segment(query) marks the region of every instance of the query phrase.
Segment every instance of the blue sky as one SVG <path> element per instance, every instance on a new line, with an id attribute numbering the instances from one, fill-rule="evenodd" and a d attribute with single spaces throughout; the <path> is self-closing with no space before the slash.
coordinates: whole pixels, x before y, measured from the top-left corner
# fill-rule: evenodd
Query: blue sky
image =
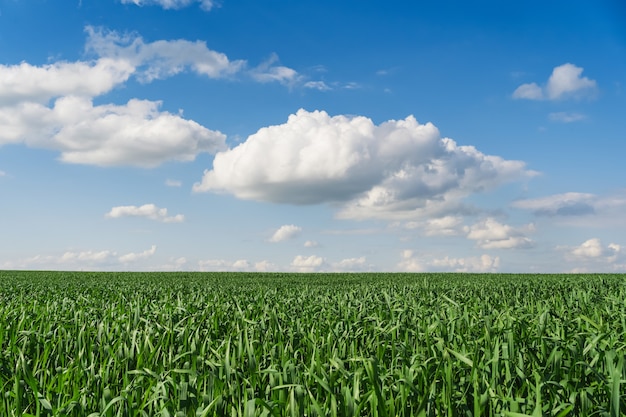
<path id="1" fill-rule="evenodd" d="M 0 0 L 0 269 L 315 271 L 626 272 L 626 167 L 626 8 L 621 1 L 431 2 L 136 0 L 89 1 Z"/>

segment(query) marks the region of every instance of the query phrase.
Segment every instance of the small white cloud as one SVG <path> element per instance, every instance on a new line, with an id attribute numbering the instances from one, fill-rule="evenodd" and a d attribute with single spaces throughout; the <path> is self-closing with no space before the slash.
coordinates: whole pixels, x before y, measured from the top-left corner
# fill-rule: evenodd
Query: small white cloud
<path id="1" fill-rule="evenodd" d="M 176 258 L 170 258 L 168 263 L 163 265 L 156 269 L 164 271 L 175 271 L 188 270 L 188 260 L 184 257 L 180 257 Z"/>
<path id="2" fill-rule="evenodd" d="M 568 253 L 575 258 L 584 259 L 596 259 L 603 258 L 609 262 L 614 262 L 618 254 L 623 253 L 622 248 L 620 245 L 614 243 L 604 246 L 599 238 L 593 238 L 583 242 L 581 245 L 571 248 Z"/>
<path id="3" fill-rule="evenodd" d="M 361 85 L 359 83 L 355 82 L 349 82 L 342 85 L 342 88 L 351 90 L 356 89 L 360 89 L 361 87 Z"/>
<path id="4" fill-rule="evenodd" d="M 319 243 L 315 241 L 309 240 L 308 240 L 304 243 L 304 247 L 309 248 L 314 248 L 319 247 Z"/>
<path id="5" fill-rule="evenodd" d="M 93 262 L 98 263 L 107 261 L 108 260 L 115 256 L 115 252 L 105 250 L 103 251 L 86 251 L 76 252 L 68 251 L 63 254 L 59 259 L 59 263 L 88 262 L 86 263 Z"/>
<path id="6" fill-rule="evenodd" d="M 273 82 L 277 82 L 284 85 L 292 86 L 302 79 L 298 72 L 290 68 L 283 66 L 274 64 L 278 62 L 278 57 L 276 54 L 272 54 L 269 59 L 250 71 L 249 73 L 252 78 L 258 82 L 264 83 Z"/>
<path id="7" fill-rule="evenodd" d="M 413 221 L 404 223 L 403 227 L 408 230 L 421 229 L 423 236 L 455 236 L 463 234 L 463 218 L 460 216 L 450 216 L 452 215 L 438 218 L 427 219 L 427 220 L 420 222 Z"/>
<path id="8" fill-rule="evenodd" d="M 254 266 L 255 271 L 259 272 L 263 272 L 276 271 L 277 269 L 276 265 L 266 260 L 256 262 Z"/>
<path id="9" fill-rule="evenodd" d="M 232 265 L 234 269 L 239 270 L 246 270 L 250 268 L 250 264 L 247 260 L 243 259 L 239 259 L 241 260 L 236 260 Z"/>
<path id="10" fill-rule="evenodd" d="M 597 258 L 603 255 L 604 251 L 599 239 L 594 238 L 588 240 L 584 242 L 579 246 L 573 249 L 571 252 L 574 256 L 592 258 Z"/>
<path id="11" fill-rule="evenodd" d="M 294 258 L 291 264 L 295 271 L 300 272 L 313 272 L 319 269 L 325 262 L 323 258 L 313 255 L 307 257 L 299 255 Z"/>
<path id="12" fill-rule="evenodd" d="M 201 271 L 246 271 L 250 269 L 250 262 L 244 259 L 240 259 L 235 261 L 231 261 L 220 259 L 210 259 L 208 260 L 202 260 L 198 261 L 198 266 Z"/>
<path id="13" fill-rule="evenodd" d="M 292 224 L 290 225 L 284 225 L 277 229 L 274 233 L 270 238 L 269 241 L 275 243 L 295 238 L 302 232 L 302 228 Z"/>
<path id="14" fill-rule="evenodd" d="M 152 256 L 156 253 L 157 248 L 154 244 L 151 248 L 140 253 L 130 253 L 123 255 L 118 258 L 121 263 L 125 263 L 136 262 L 136 261 L 148 258 Z"/>
<path id="15" fill-rule="evenodd" d="M 120 206 L 114 207 L 104 216 L 107 218 L 136 217 L 142 217 L 166 223 L 178 223 L 184 221 L 184 215 L 180 214 L 173 216 L 168 216 L 168 210 L 165 208 L 160 208 L 153 204 L 145 204 L 141 206 L 136 206 L 132 205 L 128 206 Z"/>
<path id="16" fill-rule="evenodd" d="M 415 256 L 413 251 L 408 249 L 402 251 L 401 256 L 401 260 L 397 267 L 402 271 L 407 272 L 424 272 L 426 269 L 425 265 Z"/>
<path id="17" fill-rule="evenodd" d="M 0 171 L 0 177 L 3 177 L 7 175 L 6 172 L 5 172 L 1 170 Z"/>
<path id="18" fill-rule="evenodd" d="M 541 99 L 555 100 L 573 98 L 594 97 L 597 91 L 597 85 L 596 81 L 582 76 L 583 68 L 579 67 L 570 63 L 567 63 L 562 65 L 555 67 L 544 88 L 541 87 L 535 83 L 522 84 L 513 92 L 513 98 L 518 99 L 543 100 Z"/>
<path id="19" fill-rule="evenodd" d="M 555 68 L 550 77 L 546 89 L 548 98 L 554 100 L 571 96 L 594 94 L 597 86 L 595 81 L 586 77 L 582 77 L 583 68 L 567 63 Z"/>
<path id="20" fill-rule="evenodd" d="M 570 267 L 570 270 L 575 270 L 594 271 L 599 272 L 604 271 L 608 272 L 613 271 L 622 271 L 626 270 L 626 252 L 623 246 L 615 243 L 604 245 L 599 238 L 591 238 L 584 242 L 578 246 L 557 246 L 556 249 L 564 253 L 564 257 Z"/>
<path id="21" fill-rule="evenodd" d="M 138 6 L 149 6 L 156 5 L 161 7 L 166 10 L 171 9 L 179 9 L 187 7 L 195 3 L 199 3 L 201 10 L 209 11 L 216 6 L 216 2 L 213 0 L 121 0 L 121 4 L 134 4 Z"/>
<path id="22" fill-rule="evenodd" d="M 182 186 L 182 182 L 178 180 L 167 179 L 165 182 L 165 185 L 169 187 L 180 187 Z"/>
<path id="23" fill-rule="evenodd" d="M 449 257 L 447 256 L 443 258 L 435 259 L 430 263 L 431 267 L 435 270 L 439 270 L 461 272 L 496 272 L 500 266 L 500 259 L 498 256 L 494 257 L 484 254 L 479 257 L 455 258 Z"/>
<path id="24" fill-rule="evenodd" d="M 308 81 L 303 85 L 305 88 L 314 89 L 321 91 L 329 91 L 333 89 L 329 86 L 323 81 Z"/>
<path id="25" fill-rule="evenodd" d="M 549 119 L 556 122 L 569 123 L 585 120 L 586 119 L 586 115 L 580 113 L 570 112 L 553 112 L 548 115 Z"/>
<path id="26" fill-rule="evenodd" d="M 487 218 L 475 224 L 470 227 L 466 227 L 467 237 L 468 239 L 477 241 L 478 246 L 484 249 L 512 249 L 529 248 L 534 246 L 534 242 L 529 238 L 525 236 L 526 233 L 534 231 L 534 224 L 529 224 L 522 228 L 514 228 L 508 225 L 502 224 L 492 218 Z"/>
<path id="27" fill-rule="evenodd" d="M 498 270 L 500 266 L 500 258 L 484 254 L 479 257 L 456 258 L 447 256 L 440 258 L 435 258 L 429 255 L 418 256 L 411 250 L 404 250 L 401 254 L 402 261 L 397 265 L 401 271 L 410 272 L 440 271 L 443 272 L 447 271 L 462 272 L 494 272 Z"/>
<path id="28" fill-rule="evenodd" d="M 543 92 L 541 88 L 535 83 L 530 83 L 526 84 L 522 84 L 515 90 L 513 94 L 513 98 L 518 99 L 522 99 L 539 100 L 543 99 Z"/>
<path id="29" fill-rule="evenodd" d="M 335 271 L 349 271 L 347 272 L 361 271 L 368 268 L 366 261 L 366 257 L 360 257 L 358 258 L 347 258 L 342 260 L 338 262 L 333 263 L 332 266 Z"/>
<path id="30" fill-rule="evenodd" d="M 250 272 L 255 271 L 260 272 L 277 271 L 278 269 L 274 264 L 266 260 L 259 261 L 254 263 L 246 259 L 240 259 L 233 261 L 221 259 L 209 259 L 197 261 L 198 269 L 202 271 L 220 271 L 243 272 Z"/>
<path id="31" fill-rule="evenodd" d="M 156 251 L 156 246 L 153 245 L 150 249 L 139 253 L 128 253 L 120 256 L 115 250 L 85 250 L 81 251 L 69 250 L 60 255 L 38 255 L 28 258 L 9 261 L 0 264 L 0 268 L 7 269 L 52 270 L 80 270 L 84 269 L 93 270 L 118 270 L 123 268 L 127 268 L 127 264 L 151 257 Z"/>

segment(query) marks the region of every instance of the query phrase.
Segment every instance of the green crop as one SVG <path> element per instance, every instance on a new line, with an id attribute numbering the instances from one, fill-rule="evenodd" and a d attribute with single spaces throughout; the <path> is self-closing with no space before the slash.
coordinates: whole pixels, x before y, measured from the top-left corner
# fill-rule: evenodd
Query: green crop
<path id="1" fill-rule="evenodd" d="M 0 416 L 422 416 L 618 416 L 626 414 L 626 275 L 337 274 L 115 273 L 24 272 L 0 271 Z"/>

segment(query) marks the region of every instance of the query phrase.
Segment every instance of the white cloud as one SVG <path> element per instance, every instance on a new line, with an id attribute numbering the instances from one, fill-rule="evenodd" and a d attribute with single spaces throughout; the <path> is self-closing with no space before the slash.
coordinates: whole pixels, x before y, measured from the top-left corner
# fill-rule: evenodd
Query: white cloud
<path id="1" fill-rule="evenodd" d="M 351 272 L 367 270 L 369 266 L 367 264 L 366 257 L 359 257 L 357 258 L 347 258 L 337 262 L 333 263 L 332 266 L 333 270 L 338 271 L 346 271 Z"/>
<path id="2" fill-rule="evenodd" d="M 200 7 L 205 11 L 209 11 L 216 6 L 216 2 L 213 0 L 121 0 L 121 4 L 134 4 L 138 6 L 148 6 L 155 5 L 160 6 L 164 9 L 179 9 L 187 7 L 195 3 L 199 3 Z"/>
<path id="3" fill-rule="evenodd" d="M 604 245 L 599 238 L 591 238 L 581 244 L 582 245 L 572 247 L 566 246 L 560 246 L 556 249 L 564 252 L 565 259 L 576 269 L 588 271 L 621 271 L 626 269 L 624 247 L 615 243 Z"/>
<path id="4" fill-rule="evenodd" d="M 166 186 L 171 187 L 181 187 L 182 185 L 182 181 L 170 179 L 166 179 L 165 184 Z"/>
<path id="5" fill-rule="evenodd" d="M 136 75 L 144 82 L 170 77 L 189 69 L 198 74 L 207 76 L 211 78 L 221 78 L 229 76 L 241 70 L 246 65 L 244 60 L 230 61 L 225 54 L 209 49 L 204 41 L 171 40 L 160 40 L 148 43 L 144 42 L 143 38 L 135 34 L 122 35 L 114 31 L 108 31 L 102 28 L 87 26 L 85 30 L 88 35 L 86 50 L 94 53 L 101 57 L 105 57 L 132 63 L 136 69 Z"/>
<path id="6" fill-rule="evenodd" d="M 463 218 L 460 216 L 454 216 L 450 215 L 444 217 L 428 219 L 424 221 L 415 221 L 407 222 L 402 226 L 406 229 L 410 230 L 417 229 L 421 229 L 423 236 L 455 236 L 463 234 Z"/>
<path id="7" fill-rule="evenodd" d="M 209 259 L 207 260 L 202 260 L 198 261 L 198 268 L 202 271 L 223 271 L 246 272 L 255 271 L 262 272 L 273 271 L 277 270 L 276 266 L 272 263 L 266 260 L 260 261 L 253 264 L 248 260 L 244 259 L 240 259 L 232 261 L 221 259 Z"/>
<path id="8" fill-rule="evenodd" d="M 583 68 L 567 63 L 557 67 L 555 67 L 549 79 L 546 87 L 546 91 L 548 98 L 553 100 L 575 95 L 595 94 L 596 82 L 586 77 L 581 77 Z"/>
<path id="9" fill-rule="evenodd" d="M 531 199 L 519 200 L 512 203 L 512 207 L 530 211 L 535 215 L 541 217 L 551 217 L 551 224 L 569 227 L 602 228 L 614 229 L 618 227 L 626 228 L 626 190 L 619 190 L 606 195 L 600 195 L 585 193 L 570 192 Z"/>
<path id="10" fill-rule="evenodd" d="M 120 206 L 114 207 L 104 216 L 107 218 L 136 217 L 141 217 L 166 223 L 178 223 L 184 221 L 184 215 L 180 214 L 173 216 L 168 216 L 168 210 L 165 208 L 160 208 L 153 204 L 145 204 L 141 206 L 136 206 L 132 205 L 128 206 Z"/>
<path id="11" fill-rule="evenodd" d="M 0 146 L 9 143 L 23 143 L 29 146 L 61 151 L 61 160 L 65 162 L 103 166 L 126 165 L 154 167 L 168 160 L 191 161 L 201 152 L 213 152 L 225 148 L 225 136 L 219 132 L 209 130 L 193 121 L 184 119 L 181 115 L 160 111 L 161 102 L 132 99 L 123 105 L 106 104 L 94 106 L 92 98 L 101 95 L 126 82 L 131 75 L 135 74 L 145 81 L 172 75 L 188 68 L 211 77 L 221 77 L 237 70 L 244 62 L 231 62 L 222 54 L 209 50 L 203 42 L 171 41 L 159 41 L 145 44 L 139 36 L 123 35 L 87 26 L 87 50 L 96 54 L 98 59 L 87 62 L 59 62 L 41 66 L 34 66 L 27 63 L 12 66 L 0 65 Z"/>
<path id="12" fill-rule="evenodd" d="M 581 257 L 596 258 L 602 256 L 605 251 L 602 246 L 600 240 L 596 238 L 592 238 L 584 242 L 579 246 L 574 248 L 571 252 L 574 256 Z"/>
<path id="13" fill-rule="evenodd" d="M 317 270 L 324 265 L 325 261 L 323 258 L 313 255 L 307 257 L 299 255 L 292 260 L 291 266 L 294 270 L 298 272 L 313 272 Z"/>
<path id="14" fill-rule="evenodd" d="M 402 271 L 409 272 L 426 272 L 426 266 L 415 256 L 413 251 L 408 249 L 402 251 L 401 255 L 402 261 L 398 264 L 398 268 Z"/>
<path id="15" fill-rule="evenodd" d="M 541 88 L 535 83 L 529 83 L 521 85 L 515 90 L 513 94 L 513 98 L 517 99 L 521 99 L 540 100 L 543 98 L 543 92 Z"/>
<path id="16" fill-rule="evenodd" d="M 202 260 L 198 261 L 198 266 L 201 271 L 227 271 L 232 270 L 232 264 L 234 263 L 225 260 L 217 259 L 209 259 L 207 260 Z"/>
<path id="17" fill-rule="evenodd" d="M 72 95 L 91 98 L 101 95 L 124 83 L 134 74 L 143 83 L 172 76 L 187 70 L 213 78 L 221 78 L 230 76 L 242 70 L 247 64 L 244 60 L 230 61 L 225 54 L 211 50 L 204 41 L 170 40 L 160 40 L 148 43 L 144 42 L 143 38 L 135 34 L 122 35 L 117 32 L 90 26 L 85 27 L 87 35 L 85 50 L 96 55 L 96 60 L 69 62 L 63 61 L 37 66 L 25 62 L 15 65 L 0 65 L 0 105 L 14 105 L 21 102 L 35 102 L 45 104 L 49 99 Z M 287 77 L 281 67 L 268 67 L 276 76 Z"/>
<path id="18" fill-rule="evenodd" d="M 167 264 L 162 265 L 156 269 L 163 271 L 176 271 L 189 270 L 188 264 L 188 260 L 184 257 L 179 257 L 177 258 L 171 258 Z"/>
<path id="19" fill-rule="evenodd" d="M 315 241 L 309 240 L 308 240 L 304 243 L 304 247 L 309 248 L 315 248 L 319 246 L 319 243 Z"/>
<path id="20" fill-rule="evenodd" d="M 548 115 L 549 119 L 556 122 L 569 123 L 585 120 L 587 118 L 584 114 L 573 112 L 553 112 Z"/>
<path id="21" fill-rule="evenodd" d="M 157 248 L 155 244 L 151 248 L 140 253 L 130 253 L 123 255 L 119 257 L 119 261 L 123 263 L 129 263 L 148 258 L 152 256 L 156 253 Z"/>
<path id="22" fill-rule="evenodd" d="M 596 81 L 582 76 L 583 68 L 574 65 L 570 63 L 567 63 L 562 65 L 555 67 L 544 88 L 541 87 L 535 83 L 522 84 L 513 92 L 513 98 L 520 99 L 543 100 L 543 99 L 552 100 L 571 98 L 593 97 L 597 91 L 597 85 Z"/>
<path id="23" fill-rule="evenodd" d="M 132 252 L 120 255 L 115 250 L 103 250 L 97 251 L 91 250 L 75 251 L 73 250 L 67 251 L 60 255 L 37 255 L 29 258 L 7 261 L 0 264 L 0 268 L 5 269 L 55 270 L 119 270 L 127 267 L 128 263 L 135 262 L 152 257 L 155 253 L 157 248 L 154 244 L 150 249 L 139 253 Z"/>
<path id="24" fill-rule="evenodd" d="M 479 257 L 456 258 L 447 256 L 440 258 L 435 258 L 426 254 L 419 256 L 411 250 L 405 250 L 401 252 L 401 260 L 397 267 L 402 271 L 409 272 L 415 272 L 438 271 L 444 272 L 448 271 L 461 272 L 496 272 L 500 266 L 500 258 L 484 254 Z"/>
<path id="25" fill-rule="evenodd" d="M 446 271 L 451 270 L 457 272 L 496 272 L 500 266 L 500 259 L 498 256 L 494 257 L 484 254 L 479 257 L 453 258 L 447 256 L 443 258 L 435 259 L 430 263 L 432 269 Z"/>
<path id="26" fill-rule="evenodd" d="M 596 210 L 595 205 L 597 205 L 599 199 L 596 195 L 588 193 L 567 192 L 569 193 L 558 194 L 534 199 L 519 200 L 512 203 L 512 207 L 531 211 L 540 216 L 564 216 L 593 214 Z"/>
<path id="27" fill-rule="evenodd" d="M 273 65 L 278 61 L 278 57 L 276 54 L 272 54 L 269 59 L 250 71 L 249 73 L 252 78 L 258 82 L 264 83 L 273 82 L 278 82 L 284 85 L 292 86 L 303 78 L 298 73 L 298 72 L 290 68 L 279 65 Z"/>
<path id="28" fill-rule="evenodd" d="M 333 89 L 327 85 L 324 81 L 308 81 L 303 85 L 305 88 L 314 89 L 321 91 L 329 91 Z"/>
<path id="29" fill-rule="evenodd" d="M 65 263 L 84 262 L 91 263 L 89 262 L 100 263 L 109 260 L 117 255 L 113 252 L 105 249 L 104 251 L 86 251 L 76 252 L 68 251 L 63 254 L 58 260 L 59 263 Z"/>
<path id="30" fill-rule="evenodd" d="M 515 249 L 532 247 L 534 243 L 531 239 L 525 236 L 526 233 L 534 231 L 534 225 L 530 224 L 520 228 L 514 228 L 508 225 L 502 224 L 492 218 L 487 218 L 471 226 L 466 228 L 468 239 L 477 241 L 478 246 L 484 249 Z"/>
<path id="31" fill-rule="evenodd" d="M 298 236 L 302 232 L 302 228 L 292 224 L 290 225 L 284 225 L 277 229 L 274 233 L 270 238 L 269 241 L 274 243 L 292 239 Z"/>
<path id="32" fill-rule="evenodd" d="M 0 177 L 3 177 L 7 175 L 6 172 L 5 172 L 1 170 L 0 171 Z"/>
<path id="33" fill-rule="evenodd" d="M 459 210 L 462 200 L 473 193 L 492 189 L 503 183 L 530 177 L 534 173 L 526 170 L 523 162 L 505 160 L 499 157 L 486 155 L 470 146 L 459 146 L 451 139 L 441 138 L 436 127 L 429 123 L 421 125 L 411 116 L 399 121 L 392 120 L 377 126 L 367 117 L 330 116 L 325 112 L 301 110 L 290 116 L 285 124 L 263 128 L 233 149 L 218 153 L 215 157 L 212 170 L 206 170 L 201 182 L 194 185 L 194 191 L 229 192 L 240 198 L 290 204 L 314 204 L 328 202 L 341 203 L 340 218 L 384 218 L 444 215 L 446 211 Z"/>
<path id="34" fill-rule="evenodd" d="M 359 89 L 361 88 L 361 85 L 356 82 L 349 82 L 342 85 L 341 86 L 342 88 L 350 90 Z"/>
<path id="35" fill-rule="evenodd" d="M 242 270 L 250 268 L 250 264 L 247 260 L 243 259 L 239 259 L 241 260 L 237 260 L 232 264 L 233 268 L 238 270 L 240 269 Z"/>
<path id="36" fill-rule="evenodd" d="M 0 144 L 22 142 L 33 147 L 54 149 L 60 151 L 62 162 L 103 166 L 131 165 L 145 167 L 155 167 L 168 160 L 191 161 L 200 153 L 216 151 L 225 148 L 225 134 L 207 129 L 196 122 L 159 110 L 161 103 L 134 99 L 123 105 L 106 105 L 94 106 L 90 99 L 76 96 L 67 96 L 56 100 L 52 109 L 38 103 L 25 103 L 12 107 L 0 107 Z"/>
<path id="37" fill-rule="evenodd" d="M 254 267 L 256 272 L 263 272 L 276 271 L 277 267 L 272 263 L 266 260 L 256 262 Z"/>
<path id="38" fill-rule="evenodd" d="M 135 68 L 127 59 L 101 58 L 92 62 L 61 62 L 40 66 L 36 66 L 23 62 L 17 65 L 0 65 L 0 106 L 13 105 L 25 101 L 41 103 L 45 104 L 51 98 L 69 95 L 92 97 L 100 95 L 109 91 L 128 80 Z"/>

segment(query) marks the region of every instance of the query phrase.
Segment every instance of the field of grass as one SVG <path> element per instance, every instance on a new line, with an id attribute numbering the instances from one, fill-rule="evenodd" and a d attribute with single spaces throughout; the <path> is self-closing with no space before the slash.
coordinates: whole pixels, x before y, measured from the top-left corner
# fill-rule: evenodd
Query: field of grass
<path id="1" fill-rule="evenodd" d="M 135 273 L 0 272 L 0 416 L 480 416 L 626 416 L 626 275 L 321 274 Z"/>

